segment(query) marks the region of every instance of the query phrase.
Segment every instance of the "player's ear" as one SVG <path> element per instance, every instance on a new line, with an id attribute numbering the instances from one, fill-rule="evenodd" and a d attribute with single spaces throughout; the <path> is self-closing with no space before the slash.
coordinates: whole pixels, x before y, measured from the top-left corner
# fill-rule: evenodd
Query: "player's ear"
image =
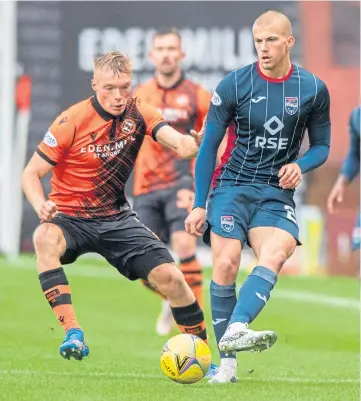
<path id="1" fill-rule="evenodd" d="M 92 88 L 95 92 L 96 90 L 96 83 L 94 78 L 92 78 L 91 83 Z"/>
<path id="2" fill-rule="evenodd" d="M 286 48 L 289 52 L 293 47 L 295 43 L 295 38 L 293 36 L 289 36 L 291 37 L 288 37 L 286 47 Z"/>

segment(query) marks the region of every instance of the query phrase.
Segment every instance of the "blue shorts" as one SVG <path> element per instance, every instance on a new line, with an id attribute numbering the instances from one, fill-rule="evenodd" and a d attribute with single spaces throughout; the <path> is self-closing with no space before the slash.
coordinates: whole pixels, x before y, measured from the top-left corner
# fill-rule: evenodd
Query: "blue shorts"
<path id="1" fill-rule="evenodd" d="M 248 243 L 248 232 L 251 228 L 260 227 L 276 227 L 284 230 L 290 233 L 296 240 L 298 245 L 302 245 L 299 241 L 299 230 L 295 213 L 295 204 L 293 198 L 293 191 L 289 190 L 285 190 L 272 186 L 264 184 L 245 184 L 247 185 L 216 187 L 209 197 L 207 209 L 207 227 L 203 237 L 204 242 L 210 246 L 210 231 L 223 237 L 239 239 L 243 245 Z"/>
<path id="2" fill-rule="evenodd" d="M 358 213 L 355 226 L 352 235 L 352 249 L 355 250 L 360 249 L 361 245 L 361 212 L 359 209 Z"/>

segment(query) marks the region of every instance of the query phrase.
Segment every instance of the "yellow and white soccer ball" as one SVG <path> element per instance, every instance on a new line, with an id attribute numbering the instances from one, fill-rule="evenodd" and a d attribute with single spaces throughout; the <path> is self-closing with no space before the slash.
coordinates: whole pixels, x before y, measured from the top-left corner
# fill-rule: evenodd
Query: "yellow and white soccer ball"
<path id="1" fill-rule="evenodd" d="M 165 375 L 177 383 L 186 384 L 191 384 L 197 382 L 203 378 L 208 371 L 211 363 L 211 353 L 209 347 L 203 340 L 196 336 L 188 334 L 180 334 L 169 339 L 164 346 L 162 352 L 160 360 L 161 369 Z"/>

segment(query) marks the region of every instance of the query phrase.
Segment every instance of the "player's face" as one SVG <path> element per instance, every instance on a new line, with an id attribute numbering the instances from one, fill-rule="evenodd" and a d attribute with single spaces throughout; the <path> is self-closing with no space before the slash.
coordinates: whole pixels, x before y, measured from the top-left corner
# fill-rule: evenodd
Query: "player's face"
<path id="1" fill-rule="evenodd" d="M 180 68 L 181 61 L 184 57 L 184 54 L 181 48 L 181 42 L 178 36 L 172 33 L 167 35 L 156 36 L 153 41 L 152 49 L 149 55 L 155 66 L 157 72 L 164 75 L 171 76 L 175 74 Z"/>
<path id="2" fill-rule="evenodd" d="M 131 75 L 124 73 L 115 74 L 110 70 L 105 71 L 99 70 L 94 73 L 94 78 L 92 82 L 92 86 L 97 95 L 98 100 L 102 107 L 109 113 L 115 116 L 119 115 L 124 111 L 127 101 L 131 94 Z"/>
<path id="3" fill-rule="evenodd" d="M 254 40 L 259 62 L 261 67 L 266 70 L 271 70 L 281 63 L 289 54 L 289 51 L 292 47 L 294 43 L 294 38 L 291 36 L 284 36 L 279 30 L 270 28 L 254 27 L 253 32 Z"/>

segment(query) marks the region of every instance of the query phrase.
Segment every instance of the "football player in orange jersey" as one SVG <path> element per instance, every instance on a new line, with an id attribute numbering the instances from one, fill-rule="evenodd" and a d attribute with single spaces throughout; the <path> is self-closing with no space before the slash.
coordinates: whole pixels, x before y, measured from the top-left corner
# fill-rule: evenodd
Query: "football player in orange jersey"
<path id="1" fill-rule="evenodd" d="M 173 250 L 179 259 L 179 266 L 201 307 L 203 303 L 203 286 L 202 267 L 196 256 L 196 239 L 188 234 L 185 230 L 184 221 L 193 202 L 193 160 L 186 160 L 162 145 L 146 138 L 136 163 L 135 168 L 134 195 L 134 208 L 140 219 L 144 223 L 166 243 L 170 243 Z M 181 36 L 175 28 L 167 28 L 156 32 L 153 38 L 149 56 L 155 66 L 155 73 L 152 79 L 136 88 L 134 95 L 149 104 L 157 108 L 171 125 L 186 136 L 191 129 L 199 130 L 206 116 L 210 102 L 211 94 L 198 84 L 186 78 L 181 70 L 181 63 L 185 55 L 181 45 Z M 164 298 L 161 312 L 157 321 L 156 330 L 159 335 L 166 335 L 170 333 L 174 322 L 168 300 Z M 152 289 L 148 282 L 143 282 L 148 288 Z"/>
<path id="2" fill-rule="evenodd" d="M 65 339 L 60 348 L 60 353 L 64 358 L 81 360 L 90 353 L 84 335 L 73 308 L 69 283 L 62 265 L 74 262 L 78 256 L 91 251 L 100 254 L 123 275 L 130 280 L 145 279 L 169 299 L 175 321 L 184 333 L 192 333 L 207 341 L 206 331 L 203 313 L 194 295 L 164 244 L 143 224 L 137 219 L 124 194 L 124 186 L 132 170 L 139 150 L 144 140 L 148 136 L 176 152 L 180 157 L 189 158 L 196 155 L 202 135 L 192 130 L 192 136 L 181 134 L 169 125 L 158 111 L 131 96 L 131 78 L 132 72 L 130 59 L 114 50 L 95 59 L 92 85 L 95 95 L 74 105 L 60 115 L 51 126 L 23 172 L 22 186 L 26 196 L 39 217 L 40 223 L 34 234 L 34 242 L 41 287 L 54 313 L 65 332 Z M 46 199 L 41 183 L 41 178 L 51 172 L 51 194 Z"/>

